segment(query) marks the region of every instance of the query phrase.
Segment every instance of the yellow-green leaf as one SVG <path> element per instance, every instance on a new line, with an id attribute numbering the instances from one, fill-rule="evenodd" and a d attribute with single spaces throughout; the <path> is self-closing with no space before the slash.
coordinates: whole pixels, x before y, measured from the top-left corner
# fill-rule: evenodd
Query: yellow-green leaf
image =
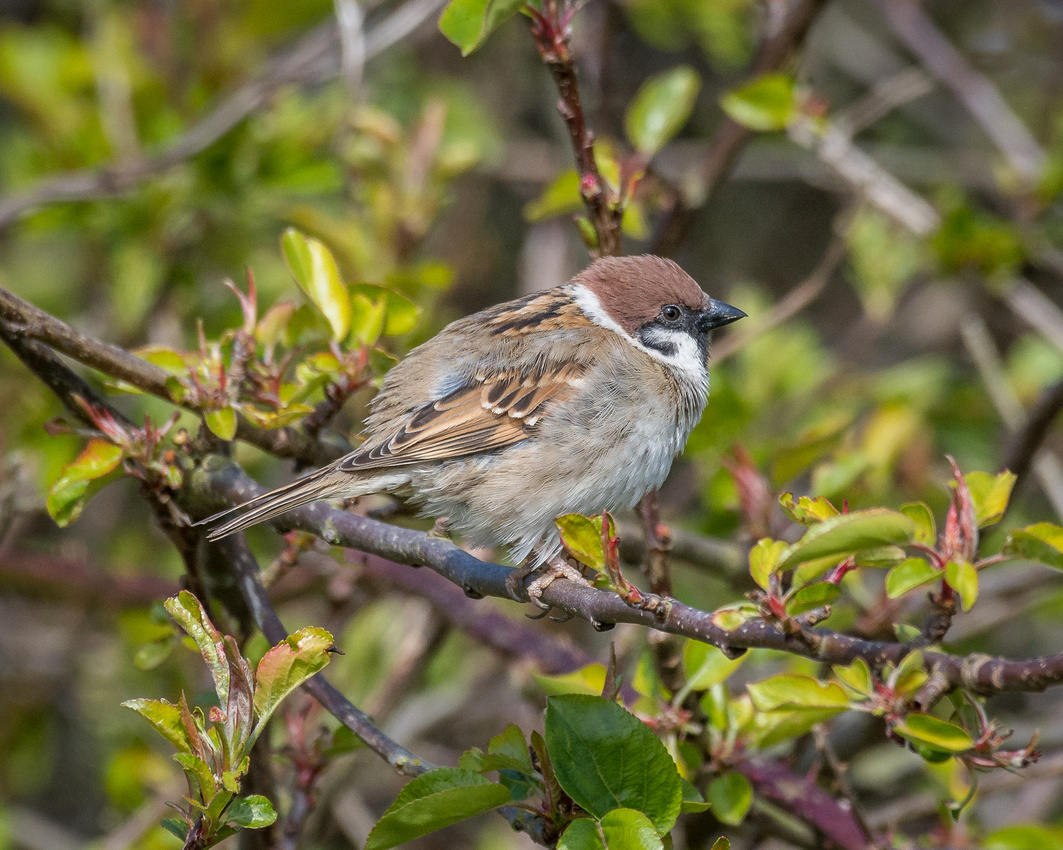
<path id="1" fill-rule="evenodd" d="M 776 571 L 781 557 L 788 547 L 785 541 L 780 541 L 764 538 L 757 542 L 750 551 L 749 556 L 750 573 L 754 581 L 763 589 L 767 589 L 771 575 Z"/>
<path id="2" fill-rule="evenodd" d="M 928 583 L 941 576 L 941 572 L 922 558 L 909 558 L 891 569 L 886 577 L 885 588 L 889 598 L 895 599 L 918 587 Z"/>
<path id="3" fill-rule="evenodd" d="M 583 208 L 583 202 L 579 190 L 579 176 L 574 168 L 564 171 L 547 186 L 537 198 L 525 205 L 523 212 L 526 220 L 533 222 L 577 212 Z"/>
<path id="4" fill-rule="evenodd" d="M 969 611 L 977 599 L 979 586 L 978 572 L 969 561 L 962 560 L 960 561 L 950 561 L 946 566 L 946 579 L 949 585 L 955 589 L 959 595 L 964 611 Z"/>
<path id="5" fill-rule="evenodd" d="M 339 269 L 331 252 L 325 244 L 290 227 L 281 237 L 282 252 L 289 267 L 299 286 L 328 322 L 334 340 L 339 341 L 345 338 L 350 327 L 351 317 L 350 297 L 341 279 Z"/>
<path id="6" fill-rule="evenodd" d="M 1040 562 L 1058 569 L 1063 569 L 1063 528 L 1047 522 L 1043 522 L 1010 532 L 1003 550 L 1004 554 L 1018 558 L 1024 558 Z"/>
<path id="7" fill-rule="evenodd" d="M 385 330 L 387 303 L 386 295 L 380 294 L 374 300 L 362 292 L 357 292 L 350 298 L 351 312 L 351 339 L 357 343 L 372 347 Z"/>
<path id="8" fill-rule="evenodd" d="M 909 741 L 918 742 L 943 752 L 958 753 L 970 749 L 973 745 L 973 741 L 969 734 L 960 726 L 927 714 L 913 713 L 908 715 L 904 722 L 894 727 L 894 731 Z"/>
<path id="9" fill-rule="evenodd" d="M 599 571 L 605 568 L 605 558 L 602 545 L 602 520 L 601 516 L 589 517 L 578 514 L 569 514 L 556 518 L 555 522 L 566 550 L 582 564 Z M 610 528 L 610 537 L 616 531 Z"/>
<path id="10" fill-rule="evenodd" d="M 652 156 L 672 139 L 688 120 L 699 92 L 701 83 L 698 73 L 689 66 L 683 65 L 654 76 L 642 85 L 632 101 L 625 115 L 625 127 L 628 137 L 637 151 L 647 156 Z"/>
<path id="11" fill-rule="evenodd" d="M 236 412 L 231 406 L 218 410 L 206 411 L 203 415 L 207 427 L 222 440 L 230 441 L 235 437 L 237 426 L 237 417 Z"/>
<path id="12" fill-rule="evenodd" d="M 868 510 L 840 515 L 823 521 L 811 527 L 802 538 L 787 549 L 778 565 L 777 570 L 786 570 L 804 562 L 837 554 L 851 554 L 860 550 L 888 545 L 904 545 L 910 543 L 915 530 L 914 522 L 902 513 L 882 508 L 873 508 Z"/>
<path id="13" fill-rule="evenodd" d="M 832 682 L 822 682 L 808 676 L 789 674 L 782 674 L 748 685 L 747 689 L 754 705 L 760 712 L 774 711 L 779 709 L 808 708 L 844 709 L 849 707 L 849 697 L 841 686 Z"/>
<path id="14" fill-rule="evenodd" d="M 979 527 L 985 527 L 999 522 L 1006 510 L 1016 478 L 1010 471 L 1006 470 L 994 476 L 984 472 L 977 471 L 966 474 L 964 479 L 970 493 Z"/>
<path id="15" fill-rule="evenodd" d="M 764 75 L 724 95 L 720 101 L 722 109 L 735 121 L 750 129 L 758 131 L 772 131 L 785 129 L 797 115 L 793 79 L 783 74 L 776 73 Z"/>
<path id="16" fill-rule="evenodd" d="M 60 476 L 50 488 L 46 504 L 49 513 L 59 526 L 64 527 L 79 516 L 88 500 L 99 486 L 91 486 L 117 468 L 121 461 L 123 453 L 121 447 L 97 438 L 91 440 L 77 458 L 63 468 Z"/>
<path id="17" fill-rule="evenodd" d="M 935 544 L 937 538 L 936 525 L 933 514 L 925 503 L 918 502 L 914 503 L 906 503 L 900 507 L 900 511 L 915 522 L 915 532 L 913 540 L 931 546 Z"/>
<path id="18" fill-rule="evenodd" d="M 467 56 L 478 48 L 495 29 L 511 16 L 522 4 L 525 0 L 451 0 L 439 19 L 439 29 L 446 38 L 460 48 L 463 56 Z"/>

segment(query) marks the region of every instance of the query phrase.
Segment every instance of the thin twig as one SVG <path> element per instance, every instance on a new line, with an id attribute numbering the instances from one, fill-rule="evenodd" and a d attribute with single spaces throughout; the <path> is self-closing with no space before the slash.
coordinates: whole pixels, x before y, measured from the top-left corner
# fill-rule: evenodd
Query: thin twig
<path id="1" fill-rule="evenodd" d="M 898 37 L 943 84 L 948 87 L 981 127 L 1019 175 L 1031 182 L 1037 180 L 1045 167 L 1046 157 L 1040 145 L 990 81 L 969 63 L 940 31 L 916 0 L 875 0 Z"/>
<path id="2" fill-rule="evenodd" d="M 706 205 L 731 171 L 740 153 L 753 136 L 752 132 L 727 116 L 711 140 L 708 151 L 699 170 L 700 197 L 697 204 L 679 196 L 671 209 L 662 217 L 651 240 L 651 253 L 665 256 L 673 254 L 687 234 L 698 208 Z M 779 27 L 764 40 L 753 63 L 750 76 L 754 77 L 781 69 L 803 42 L 817 16 L 826 5 L 826 0 L 797 0 Z"/>
<path id="3" fill-rule="evenodd" d="M 713 362 L 718 363 L 735 354 L 751 341 L 785 322 L 809 305 L 821 294 L 847 253 L 847 240 L 844 232 L 836 232 L 819 263 L 807 278 L 791 290 L 766 313 L 757 317 L 752 325 L 729 335 L 713 346 L 712 353 Z M 845 231 L 842 226 L 836 231 Z"/>
<path id="4" fill-rule="evenodd" d="M 418 757 L 391 739 L 375 726 L 367 715 L 351 703 L 319 674 L 306 682 L 303 687 L 386 762 L 398 772 L 408 776 L 417 776 L 435 766 Z M 278 644 L 290 635 L 270 603 L 266 592 L 258 578 L 259 567 L 242 536 L 231 536 L 217 544 L 230 564 L 235 578 L 258 627 L 271 644 Z"/>
<path id="5" fill-rule="evenodd" d="M 1005 452 L 1004 467 L 1016 475 L 1015 488 L 1020 487 L 1028 473 L 1048 433 L 1052 423 L 1063 409 L 1063 380 L 1060 380 L 1044 391 L 1035 407 L 1021 428 L 1013 432 Z"/>
<path id="6" fill-rule="evenodd" d="M 961 333 L 965 346 L 975 363 L 988 395 L 1008 431 L 1014 434 L 1021 429 L 1026 419 L 1021 403 L 1010 386 L 996 347 L 982 319 L 973 314 L 966 318 L 961 327 Z M 1033 471 L 1057 514 L 1063 518 L 1063 467 L 1056 456 L 1042 449 L 1032 459 Z"/>

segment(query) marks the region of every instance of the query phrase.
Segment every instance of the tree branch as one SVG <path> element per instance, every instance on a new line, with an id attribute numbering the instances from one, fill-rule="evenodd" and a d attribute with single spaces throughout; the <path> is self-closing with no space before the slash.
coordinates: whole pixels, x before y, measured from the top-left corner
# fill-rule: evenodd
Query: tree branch
<path id="1" fill-rule="evenodd" d="M 3 339 L 14 349 L 12 339 L 37 340 L 81 363 L 171 403 L 177 404 L 167 386 L 171 374 L 121 348 L 95 339 L 0 287 L 0 319 L 4 320 Z M 264 430 L 239 417 L 236 437 L 278 457 L 298 459 L 313 466 L 323 465 L 350 451 L 351 447 L 343 438 L 331 433 L 322 433 L 316 440 L 299 428 L 291 426 L 274 430 Z M 181 406 L 196 413 L 201 412 L 195 407 L 182 401 Z M 87 389 L 88 385 L 78 379 L 82 387 Z"/>
<path id="2" fill-rule="evenodd" d="M 797 622 L 799 632 L 787 631 L 766 620 L 751 620 L 731 631 L 716 626 L 713 614 L 667 598 L 653 611 L 630 607 L 614 593 L 565 581 L 554 581 L 543 593 L 542 600 L 563 612 L 598 625 L 629 623 L 698 640 L 731 650 L 751 648 L 777 649 L 829 663 L 847 664 L 861 657 L 873 668 L 900 661 L 911 649 L 900 643 L 867 640 Z M 429 567 L 470 594 L 510 599 L 504 582 L 512 568 L 476 559 L 450 542 L 413 530 L 396 527 L 317 503 L 291 511 L 270 524 L 283 531 L 295 528 L 316 534 L 331 544 L 373 553 L 399 563 Z M 927 669 L 947 680 L 950 687 L 961 687 L 985 694 L 1007 691 L 1032 692 L 1063 682 L 1063 653 L 1026 660 L 1013 660 L 976 653 L 965 657 L 927 650 L 924 654 Z M 229 460 L 214 455 L 188 474 L 189 497 L 201 513 L 244 501 L 266 492 Z"/>
<path id="3" fill-rule="evenodd" d="M 753 136 L 753 132 L 727 116 L 710 141 L 708 151 L 702 163 L 699 175 L 703 192 L 698 204 L 692 204 L 680 197 L 658 224 L 651 242 L 651 253 L 665 256 L 673 254 L 688 232 L 697 209 L 706 205 L 731 171 L 741 152 Z M 780 70 L 804 40 L 815 19 L 826 5 L 827 0 L 796 0 L 778 27 L 762 43 L 751 68 L 750 78 Z"/>
<path id="4" fill-rule="evenodd" d="M 1044 168 L 1047 157 L 1038 142 L 1018 118 L 993 84 L 969 63 L 940 31 L 919 4 L 913 0 L 876 0 L 876 5 L 882 10 L 894 31 L 907 48 L 951 91 L 977 122 L 1016 172 L 1029 182 L 1037 181 Z"/>

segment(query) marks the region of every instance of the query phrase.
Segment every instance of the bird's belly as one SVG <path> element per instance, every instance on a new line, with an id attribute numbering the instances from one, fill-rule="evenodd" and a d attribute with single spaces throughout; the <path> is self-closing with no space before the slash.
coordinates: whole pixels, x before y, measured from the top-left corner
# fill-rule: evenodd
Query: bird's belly
<path id="1" fill-rule="evenodd" d="M 569 428 L 545 429 L 534 438 L 491 454 L 451 460 L 437 467 L 420 469 L 410 477 L 414 499 L 428 515 L 449 517 L 453 526 L 475 545 L 511 544 L 513 560 L 520 562 L 538 542 L 544 558 L 560 551 L 560 542 L 553 520 L 566 513 L 592 514 L 631 508 L 645 492 L 662 484 L 681 446 L 674 422 L 660 421 L 651 413 L 635 423 L 622 426 L 615 422 L 580 430 Z"/>

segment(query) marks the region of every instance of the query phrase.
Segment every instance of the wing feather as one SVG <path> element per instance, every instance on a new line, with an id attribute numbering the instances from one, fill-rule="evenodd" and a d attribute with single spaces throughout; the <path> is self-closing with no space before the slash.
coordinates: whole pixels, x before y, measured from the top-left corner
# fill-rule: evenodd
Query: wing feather
<path id="1" fill-rule="evenodd" d="M 492 375 L 480 373 L 470 382 L 438 400 L 411 411 L 407 420 L 390 439 L 348 457 L 339 463 L 339 470 L 349 472 L 452 458 L 497 449 L 522 441 L 532 434 L 548 407 L 569 397 L 581 380 L 586 367 L 571 363 L 540 363 L 524 372 L 510 371 Z"/>

